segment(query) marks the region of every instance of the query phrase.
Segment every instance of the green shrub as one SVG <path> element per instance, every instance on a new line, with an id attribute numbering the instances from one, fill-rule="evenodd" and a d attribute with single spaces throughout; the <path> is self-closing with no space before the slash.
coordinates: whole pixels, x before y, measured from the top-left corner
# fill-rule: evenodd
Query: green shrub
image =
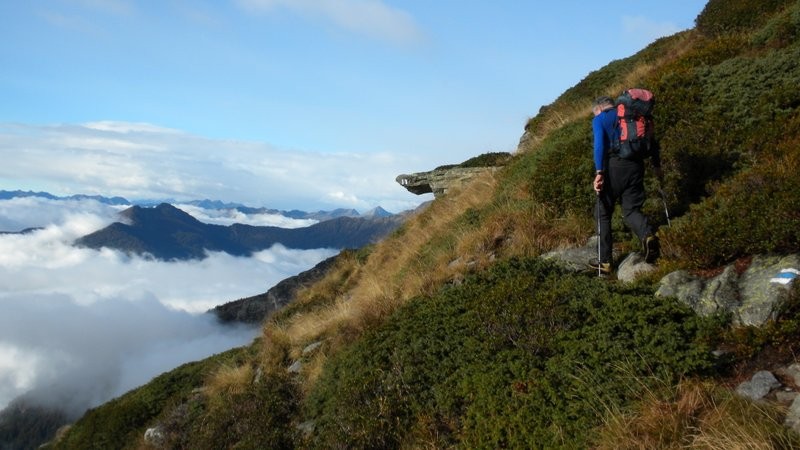
<path id="1" fill-rule="evenodd" d="M 455 168 L 467 168 L 490 167 L 503 165 L 508 161 L 511 156 L 511 154 L 507 152 L 489 152 L 469 159 L 459 164 L 453 164 L 438 166 L 433 170 L 441 170 Z"/>
<path id="2" fill-rule="evenodd" d="M 800 169 L 800 152 L 795 151 L 777 159 L 766 159 L 754 168 L 741 173 L 719 187 L 713 196 L 692 207 L 687 215 L 675 223 L 674 227 L 666 231 L 666 238 L 677 248 L 678 256 L 687 263 L 697 267 L 712 267 L 727 263 L 741 256 L 774 252 L 785 253 L 800 252 L 800 236 L 797 232 L 800 226 L 800 214 L 797 207 L 797 200 L 800 196 L 800 180 L 796 175 Z"/>
<path id="3" fill-rule="evenodd" d="M 707 55 L 709 46 L 722 46 L 732 53 L 737 45 L 722 44 L 730 39 L 705 40 L 700 47 L 686 53 L 682 59 L 674 62 L 662 73 L 652 78 L 652 86 L 658 97 L 658 105 L 655 112 L 666 175 L 666 189 L 671 195 L 671 211 L 676 215 L 683 215 L 691 205 L 711 195 L 715 184 L 748 167 L 778 146 L 781 140 L 791 134 L 786 125 L 794 115 L 800 103 L 800 54 L 797 47 L 729 58 L 721 62 L 711 59 L 714 65 L 701 65 L 693 67 L 684 64 L 685 60 L 698 60 L 698 53 Z"/>
<path id="4" fill-rule="evenodd" d="M 458 166 L 464 168 L 481 167 L 488 167 L 502 165 L 506 163 L 510 156 L 509 152 L 489 152 L 469 159 L 460 164 Z"/>
<path id="5" fill-rule="evenodd" d="M 696 28 L 703 33 L 712 36 L 733 32 L 738 32 L 752 29 L 762 25 L 765 19 L 784 6 L 793 2 L 795 0 L 710 0 L 696 19 Z"/>
<path id="6" fill-rule="evenodd" d="M 752 41 L 755 45 L 777 48 L 784 47 L 796 43 L 800 34 L 800 3 L 795 2 L 794 4 L 775 16 L 761 29 L 753 36 Z"/>
<path id="7" fill-rule="evenodd" d="M 542 129 L 552 115 L 562 114 L 561 108 L 579 105 L 588 105 L 596 98 L 602 95 L 614 95 L 610 88 L 616 85 L 629 74 L 632 69 L 639 65 L 653 63 L 670 51 L 685 34 L 681 33 L 672 36 L 661 38 L 631 57 L 613 61 L 598 70 L 590 72 L 587 76 L 574 86 L 568 89 L 562 94 L 550 105 L 542 106 L 536 116 L 532 117 L 525 126 L 525 130 L 536 135 L 542 135 Z"/>
<path id="8" fill-rule="evenodd" d="M 297 412 L 298 391 L 286 373 L 280 375 L 268 374 L 258 381 L 250 384 L 243 391 L 224 396 L 215 404 L 197 409 L 186 417 L 187 421 L 177 428 L 184 431 L 172 435 L 175 439 L 166 446 L 170 448 L 213 449 L 290 449 L 294 448 L 295 429 L 293 419 Z"/>
<path id="9" fill-rule="evenodd" d="M 670 299 L 655 299 L 649 290 L 624 288 L 579 275 L 569 275 L 538 259 L 500 262 L 487 272 L 469 277 L 462 286 L 449 288 L 434 297 L 416 299 L 396 313 L 386 324 L 329 362 L 305 405 L 308 417 L 316 420 L 317 428 L 307 445 L 312 448 L 329 448 L 345 442 L 352 448 L 396 448 L 403 445 L 419 446 L 419 428 L 428 428 L 428 435 L 439 435 L 437 442 L 474 448 L 511 448 L 572 446 L 585 444 L 587 431 L 598 424 L 597 408 L 605 402 L 624 402 L 632 400 L 626 377 L 658 373 L 674 377 L 707 369 L 711 363 L 706 340 L 713 322 L 697 318 L 688 308 Z"/>
<path id="10" fill-rule="evenodd" d="M 594 169 L 592 151 L 593 147 L 590 116 L 587 111 L 586 120 L 572 123 L 564 126 L 550 135 L 537 151 L 530 156 L 529 172 L 525 175 L 529 194 L 533 200 L 547 205 L 562 213 L 568 210 L 575 211 L 590 211 L 594 199 L 591 185 Z"/>

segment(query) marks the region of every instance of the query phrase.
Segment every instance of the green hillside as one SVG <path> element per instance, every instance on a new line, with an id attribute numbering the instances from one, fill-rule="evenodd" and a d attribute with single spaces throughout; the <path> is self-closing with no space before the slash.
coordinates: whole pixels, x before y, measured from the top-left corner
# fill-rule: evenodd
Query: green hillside
<path id="1" fill-rule="evenodd" d="M 266 321 L 261 338 L 251 347 L 182 367 L 86 414 L 50 447 L 82 449 L 99 448 L 404 448 L 800 448 L 800 436 L 782 426 L 781 408 L 748 402 L 732 394 L 731 387 L 764 362 L 792 363 L 800 350 L 800 288 L 796 283 L 777 320 L 761 328 L 732 327 L 727 316 L 701 318 L 676 299 L 653 296 L 660 278 L 679 267 L 697 274 L 715 273 L 721 266 L 758 254 L 800 253 L 800 0 L 711 0 L 697 19 L 695 29 L 658 40 L 635 55 L 595 70 L 528 121 L 519 151 L 500 169 L 440 198 L 377 245 L 343 253 L 323 280 L 299 293 L 295 301 Z M 592 99 L 635 86 L 647 87 L 657 95 L 656 120 L 666 178 L 664 187 L 673 226 L 659 229 L 664 253 L 658 271 L 630 285 L 567 272 L 537 258 L 558 247 L 582 245 L 594 234 L 590 110 Z M 666 225 L 656 179 L 647 179 L 646 214 Z M 613 226 L 620 253 L 639 249 L 617 216 Z M 726 358 L 715 357 L 711 350 L 728 349 Z"/>

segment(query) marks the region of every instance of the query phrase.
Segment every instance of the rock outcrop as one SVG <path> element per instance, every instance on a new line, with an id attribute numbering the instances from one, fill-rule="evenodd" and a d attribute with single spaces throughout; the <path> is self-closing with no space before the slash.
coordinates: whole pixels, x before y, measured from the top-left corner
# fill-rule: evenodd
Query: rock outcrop
<path id="1" fill-rule="evenodd" d="M 466 182 L 478 175 L 490 171 L 495 171 L 498 167 L 452 167 L 450 168 L 439 168 L 431 171 L 409 174 L 403 174 L 396 177 L 396 181 L 410 192 L 419 195 L 429 193 L 433 193 L 435 197 L 439 197 L 444 194 L 450 189 L 461 186 Z"/>
<path id="2" fill-rule="evenodd" d="M 585 246 L 558 250 L 542 255 L 542 258 L 553 261 L 558 265 L 567 270 L 578 272 L 590 271 L 589 262 L 598 259 L 597 235 L 589 238 Z M 617 279 L 623 282 L 631 282 L 640 276 L 655 270 L 655 266 L 645 262 L 644 258 L 640 253 L 632 252 L 626 256 L 616 269 L 616 275 Z"/>
<path id="3" fill-rule="evenodd" d="M 656 295 L 675 297 L 688 305 L 699 315 L 732 314 L 733 325 L 754 326 L 762 326 L 768 321 L 775 318 L 791 286 L 800 275 L 800 254 L 784 256 L 770 256 L 760 255 L 754 256 L 747 269 L 738 271 L 735 265 L 726 266 L 721 273 L 711 278 L 703 278 L 682 270 L 673 272 L 662 278 Z M 589 270 L 588 262 L 597 259 L 597 236 L 592 236 L 585 246 L 558 250 L 542 255 L 544 259 L 551 260 L 568 270 L 580 272 Z M 626 256 L 616 269 L 616 278 L 623 282 L 631 282 L 644 274 L 654 271 L 656 267 L 645 262 L 641 254 L 634 252 Z"/>
<path id="4" fill-rule="evenodd" d="M 784 425 L 800 433 L 800 395 L 797 391 L 800 387 L 800 364 L 795 363 L 785 367 L 779 367 L 773 372 L 769 370 L 760 370 L 755 372 L 750 379 L 741 383 L 736 387 L 735 392 L 742 397 L 755 402 L 776 404 L 786 408 L 786 414 L 784 418 Z"/>
<path id="5" fill-rule="evenodd" d="M 788 289 L 800 272 L 800 255 L 778 256 L 767 256 L 759 255 L 754 257 L 748 268 L 739 275 L 734 265 L 726 266 L 722 273 L 710 279 L 706 279 L 692 275 L 685 271 L 676 271 L 663 278 L 656 295 L 665 296 L 674 296 L 690 306 L 700 315 L 708 315 L 718 313 L 732 313 L 734 325 L 761 326 L 769 320 L 774 319 L 784 298 L 788 293 Z"/>

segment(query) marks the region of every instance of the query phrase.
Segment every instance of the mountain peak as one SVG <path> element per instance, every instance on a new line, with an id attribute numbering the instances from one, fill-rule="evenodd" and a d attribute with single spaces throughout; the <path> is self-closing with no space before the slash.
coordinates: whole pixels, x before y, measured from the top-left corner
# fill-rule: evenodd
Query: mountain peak
<path id="1" fill-rule="evenodd" d="M 370 218 L 386 217 L 390 217 L 394 215 L 384 209 L 380 206 L 378 206 L 362 214 L 361 217 Z"/>
<path id="2" fill-rule="evenodd" d="M 120 213 L 120 216 L 126 219 L 129 224 L 138 225 L 146 228 L 148 224 L 158 223 L 160 227 L 171 223 L 172 227 L 179 226 L 190 226 L 194 227 L 202 224 L 197 219 L 184 211 L 168 203 L 162 203 L 155 207 L 144 207 L 136 205 L 126 209 Z"/>

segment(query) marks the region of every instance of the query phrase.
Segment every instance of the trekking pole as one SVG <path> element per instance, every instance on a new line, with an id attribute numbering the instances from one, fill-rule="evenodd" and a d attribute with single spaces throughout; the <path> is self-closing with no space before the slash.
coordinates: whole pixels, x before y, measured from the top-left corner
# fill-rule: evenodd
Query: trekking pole
<path id="1" fill-rule="evenodd" d="M 669 213 L 667 205 L 667 202 L 666 195 L 661 185 L 659 185 L 659 189 L 658 189 L 661 196 L 668 225 L 668 227 L 671 227 L 671 225 Z"/>
<path id="2" fill-rule="evenodd" d="M 596 191 L 596 207 L 597 229 L 597 249 L 598 255 L 597 259 L 598 273 L 598 277 L 602 277 L 601 254 L 601 242 L 600 219 L 600 193 Z"/>

